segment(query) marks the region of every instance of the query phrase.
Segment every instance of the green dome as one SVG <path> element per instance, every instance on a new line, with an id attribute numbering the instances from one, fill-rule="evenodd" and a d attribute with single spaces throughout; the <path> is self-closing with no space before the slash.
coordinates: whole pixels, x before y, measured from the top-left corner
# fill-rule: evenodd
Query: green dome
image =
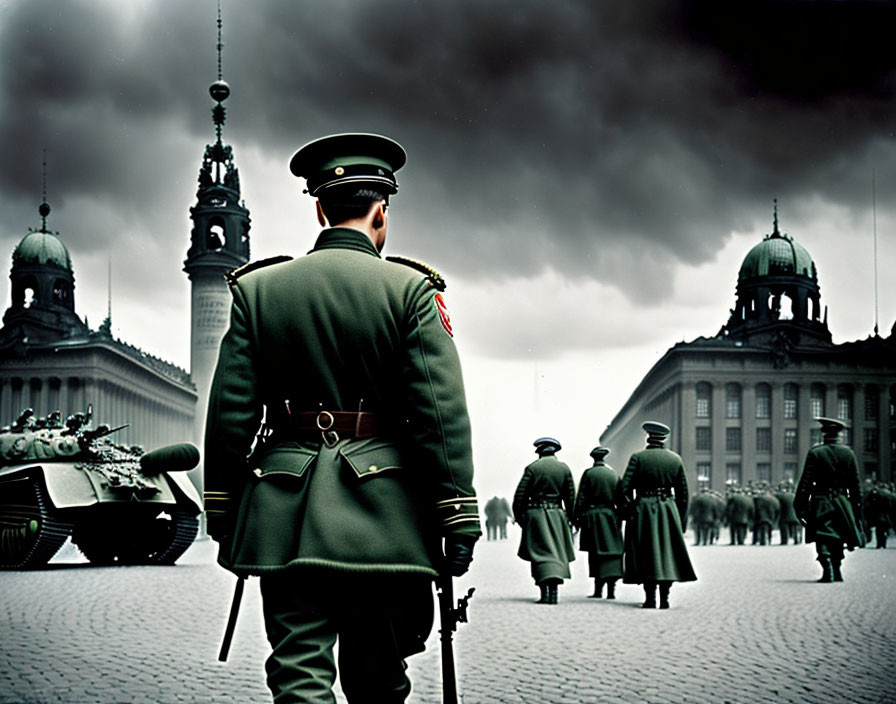
<path id="1" fill-rule="evenodd" d="M 71 261 L 67 248 L 57 236 L 51 233 L 40 231 L 36 231 L 26 235 L 17 246 L 13 253 L 13 265 L 53 265 L 64 269 L 70 272 L 72 268 Z"/>
<path id="2" fill-rule="evenodd" d="M 764 240 L 752 248 L 743 261 L 739 273 L 739 282 L 765 276 L 795 275 L 802 276 L 815 280 L 817 276 L 815 265 L 808 251 L 788 234 L 781 233 L 776 230 L 771 234 L 766 236 Z"/>

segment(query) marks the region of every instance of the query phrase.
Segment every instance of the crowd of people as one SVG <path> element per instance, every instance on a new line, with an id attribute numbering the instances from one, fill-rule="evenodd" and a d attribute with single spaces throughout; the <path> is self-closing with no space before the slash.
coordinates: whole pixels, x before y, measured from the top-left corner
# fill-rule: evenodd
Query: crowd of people
<path id="1" fill-rule="evenodd" d="M 660 608 L 668 608 L 671 582 L 695 580 L 683 536 L 690 521 L 696 546 L 720 544 L 723 527 L 728 529 L 730 545 L 772 546 L 815 542 L 822 575 L 820 582 L 842 581 L 843 550 L 870 546 L 873 536 L 877 548 L 886 548 L 888 533 L 896 527 L 896 491 L 891 483 L 868 480 L 860 491 L 858 467 L 852 450 L 838 442 L 843 423 L 820 417 L 824 442 L 811 449 L 798 485 L 791 479 L 774 485 L 764 481 L 729 485 L 724 493 L 705 487 L 690 498 L 681 457 L 662 447 L 670 429 L 659 423 L 644 423 L 648 438 L 646 450 L 633 454 L 622 477 L 605 461 L 610 449 L 597 446 L 591 453 L 594 464 L 584 471 L 577 489 L 570 468 L 556 457 L 561 443 L 547 436 L 534 442 L 539 459 L 526 467 L 511 504 L 496 495 L 485 504 L 485 521 L 489 540 L 507 538 L 506 523 L 515 522 L 523 528 L 518 556 L 531 563 L 532 576 L 541 593 L 537 603 L 557 604 L 559 584 L 570 577 L 569 563 L 575 559 L 575 532 L 579 533 L 579 549 L 588 555 L 588 574 L 595 581 L 592 597 L 614 599 L 617 580 L 644 585 L 646 609 L 655 607 L 658 588 Z"/>
<path id="2" fill-rule="evenodd" d="M 585 471 L 577 491 L 570 468 L 555 456 L 562 446 L 555 438 L 542 437 L 534 442 L 538 459 L 527 466 L 514 494 L 512 513 L 515 520 L 523 529 L 518 556 L 530 563 L 532 578 L 540 590 L 539 604 L 558 604 L 558 588 L 570 575 L 569 563 L 576 559 L 572 529 L 579 530 L 579 548 L 588 554 L 589 575 L 594 581 L 594 597 L 601 597 L 605 586 L 609 600 L 615 598 L 615 585 L 620 578 L 626 583 L 643 585 L 645 595 L 643 608 L 656 608 L 659 591 L 659 608 L 669 608 L 669 593 L 673 582 L 696 580 L 684 539 L 687 518 L 688 490 L 684 467 L 680 456 L 664 447 L 670 428 L 660 423 L 648 422 L 642 426 L 647 434 L 647 448 L 633 454 L 621 479 L 606 462 L 608 448 L 598 447 L 592 451 L 593 466 Z"/>

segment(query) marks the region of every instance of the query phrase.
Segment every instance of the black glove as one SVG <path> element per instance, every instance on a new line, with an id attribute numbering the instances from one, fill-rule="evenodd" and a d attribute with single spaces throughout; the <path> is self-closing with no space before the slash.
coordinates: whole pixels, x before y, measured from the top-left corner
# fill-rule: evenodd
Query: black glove
<path id="1" fill-rule="evenodd" d="M 473 546 L 478 538 L 465 535 L 449 535 L 445 537 L 444 553 L 444 566 L 443 571 L 453 577 L 457 577 L 461 576 L 467 572 L 473 557 Z"/>

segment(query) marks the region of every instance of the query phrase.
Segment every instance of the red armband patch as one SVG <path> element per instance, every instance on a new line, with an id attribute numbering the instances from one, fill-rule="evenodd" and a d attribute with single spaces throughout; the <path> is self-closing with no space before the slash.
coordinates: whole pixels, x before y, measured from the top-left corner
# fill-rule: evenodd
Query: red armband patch
<path id="1" fill-rule="evenodd" d="M 446 332 L 453 338 L 453 331 L 447 306 L 441 293 L 436 293 L 434 297 L 435 303 L 440 319 L 442 325 Z"/>

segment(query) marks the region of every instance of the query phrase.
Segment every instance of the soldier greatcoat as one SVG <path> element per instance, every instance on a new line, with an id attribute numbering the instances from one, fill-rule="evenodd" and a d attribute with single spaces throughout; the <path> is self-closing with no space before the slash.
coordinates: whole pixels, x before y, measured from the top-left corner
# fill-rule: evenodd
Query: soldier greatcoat
<path id="1" fill-rule="evenodd" d="M 515 492 L 512 506 L 515 519 L 523 530 L 517 556 L 531 563 L 531 573 L 537 585 L 550 580 L 561 580 L 570 578 L 569 563 L 576 558 L 570 528 L 571 519 L 574 514 L 575 486 L 571 471 L 565 463 L 550 455 L 538 459 L 526 467 Z"/>
<path id="2" fill-rule="evenodd" d="M 596 459 L 593 466 L 585 470 L 580 481 L 576 498 L 575 513 L 575 523 L 580 532 L 580 550 L 588 553 L 589 567 L 589 576 L 598 579 L 615 579 L 622 576 L 622 564 L 623 542 L 618 514 L 619 484 L 621 480 L 617 473 L 601 459 Z"/>
<path id="3" fill-rule="evenodd" d="M 687 581 L 696 580 L 683 535 L 688 507 L 688 490 L 684 467 L 680 455 L 661 447 L 649 447 L 632 455 L 620 486 L 624 501 L 626 519 L 623 582 L 630 583 Z"/>
<path id="4" fill-rule="evenodd" d="M 862 500 L 859 471 L 855 455 L 850 448 L 839 443 L 835 438 L 825 438 L 824 444 L 817 445 L 809 450 L 796 491 L 794 507 L 798 515 L 806 524 L 806 542 L 816 542 L 820 556 L 830 549 L 842 557 L 843 548 L 850 550 L 864 545 L 864 538 L 859 523 L 862 513 Z"/>

